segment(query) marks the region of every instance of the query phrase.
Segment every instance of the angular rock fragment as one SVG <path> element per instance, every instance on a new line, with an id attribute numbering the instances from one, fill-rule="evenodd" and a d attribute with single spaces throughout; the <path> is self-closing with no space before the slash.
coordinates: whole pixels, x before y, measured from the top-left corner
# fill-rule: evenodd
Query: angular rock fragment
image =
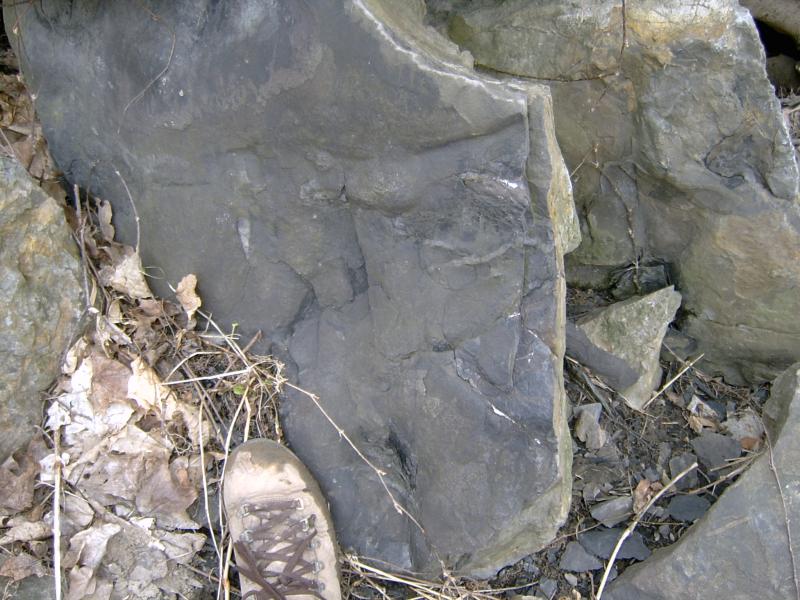
<path id="1" fill-rule="evenodd" d="M 436 572 L 444 565 L 458 572 L 484 576 L 548 543 L 569 510 L 571 449 L 566 423 L 562 378 L 564 311 L 563 253 L 578 244 L 569 177 L 554 135 L 549 91 L 534 84 L 503 85 L 476 75 L 455 47 L 422 24 L 422 3 L 354 0 L 268 2 L 192 0 L 101 4 L 85 0 L 23 10 L 6 4 L 6 23 L 21 55 L 53 153 L 68 178 L 114 202 L 117 232 L 129 243 L 137 237 L 125 181 L 141 218 L 141 254 L 145 266 L 158 265 L 165 277 L 154 289 L 162 295 L 186 273 L 195 273 L 204 305 L 223 323 L 237 322 L 244 337 L 261 329 L 267 346 L 284 359 L 294 382 L 320 396 L 320 404 L 373 466 L 360 458 L 308 397 L 298 392 L 282 400 L 283 422 L 290 444 L 322 482 L 344 547 L 400 567 Z"/>
<path id="2" fill-rule="evenodd" d="M 603 567 L 603 563 L 594 556 L 588 553 L 578 542 L 573 541 L 568 543 L 558 565 L 561 570 L 575 572 L 582 572 L 599 569 Z"/>
<path id="3" fill-rule="evenodd" d="M 623 532 L 622 528 L 607 529 L 603 528 L 598 528 L 579 535 L 578 540 L 585 550 L 602 559 L 609 559 L 615 547 Z M 634 531 L 623 543 L 617 555 L 617 559 L 629 559 L 633 558 L 640 561 L 645 559 L 650 555 L 650 551 L 645 544 L 641 535 Z"/>
<path id="4" fill-rule="evenodd" d="M 576 408 L 577 421 L 575 427 L 575 434 L 578 439 L 586 444 L 586 448 L 590 450 L 599 450 L 606 442 L 608 437 L 606 432 L 602 427 L 599 422 L 602 411 L 602 404 L 598 403 L 584 405 Z"/>
<path id="5" fill-rule="evenodd" d="M 73 241 L 62 209 L 55 200 L 42 190 L 15 160 L 0 157 L 0 305 L 4 308 L 0 327 L 0 463 L 32 437 L 42 417 L 41 392 L 50 385 L 58 373 L 61 356 L 77 333 L 84 304 L 78 251 Z"/>
<path id="6" fill-rule="evenodd" d="M 431 20 L 472 55 L 481 68 L 532 80 L 548 80 L 554 96 L 558 139 L 571 173 L 584 241 L 569 262 L 589 266 L 587 286 L 604 278 L 597 273 L 604 267 L 609 275 L 644 264 L 669 264 L 674 283 L 684 296 L 685 319 L 681 328 L 698 341 L 707 369 L 719 369 L 731 381 L 771 379 L 800 356 L 800 260 L 800 216 L 798 164 L 784 118 L 766 75 L 764 51 L 750 14 L 735 0 L 717 0 L 699 3 L 687 0 L 598 0 L 486 1 L 428 0 Z M 796 33 L 799 16 L 794 0 L 746 0 L 759 15 L 778 14 L 778 27 Z M 580 284 L 581 271 L 573 268 L 572 281 Z"/>
<path id="7" fill-rule="evenodd" d="M 633 499 L 629 496 L 625 496 L 601 502 L 590 507 L 590 513 L 593 518 L 600 522 L 606 527 L 611 528 L 632 516 L 633 512 Z"/>
<path id="8" fill-rule="evenodd" d="M 772 458 L 777 476 L 770 466 L 769 452 L 762 455 L 738 481 L 730 487 L 699 521 L 675 544 L 657 552 L 645 563 L 628 569 L 607 592 L 607 597 L 616 600 L 665 600 L 680 597 L 695 597 L 713 589 L 715 597 L 737 600 L 757 598 L 794 598 L 798 594 L 795 585 L 800 573 L 792 571 L 796 564 L 791 553 L 797 556 L 800 515 L 800 493 L 796 484 L 800 477 L 800 362 L 775 380 L 765 411 L 768 432 L 773 444 Z"/>
<path id="9" fill-rule="evenodd" d="M 697 495 L 679 495 L 671 499 L 667 507 L 668 513 L 672 518 L 691 523 L 700 518 L 708 509 L 710 505 L 709 501 L 702 497 Z"/>
<path id="10" fill-rule="evenodd" d="M 691 440 L 691 445 L 698 457 L 700 463 L 708 469 L 718 469 L 727 465 L 730 460 L 737 458 L 741 455 L 742 449 L 740 443 L 731 437 L 708 431 L 704 431 L 700 436 Z"/>
<path id="11" fill-rule="evenodd" d="M 578 321 L 578 326 L 594 344 L 627 362 L 638 372 L 639 377 L 636 383 L 626 389 L 618 390 L 632 408 L 641 409 L 650 398 L 652 393 L 660 383 L 662 375 L 659 360 L 661 345 L 668 326 L 672 320 L 681 302 L 681 295 L 669 287 L 643 297 L 635 297 L 609 306 L 589 314 Z"/>

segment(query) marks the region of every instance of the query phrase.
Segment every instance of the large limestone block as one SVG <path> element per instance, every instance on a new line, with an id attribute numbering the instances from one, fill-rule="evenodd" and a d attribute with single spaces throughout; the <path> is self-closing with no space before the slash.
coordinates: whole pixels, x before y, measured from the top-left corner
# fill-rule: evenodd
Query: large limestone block
<path id="1" fill-rule="evenodd" d="M 668 327 L 681 303 L 681 295 L 670 286 L 642 297 L 633 297 L 592 312 L 578 321 L 577 325 L 595 345 L 624 361 L 637 372 L 638 378 L 635 383 L 619 391 L 627 403 L 635 409 L 642 409 L 660 383 L 663 375 L 659 361 L 662 343 Z"/>
<path id="2" fill-rule="evenodd" d="M 800 491 L 797 484 L 800 479 L 800 362 L 791 367 L 774 382 L 770 399 L 765 407 L 765 419 L 773 445 L 772 458 L 777 477 L 772 468 L 768 451 L 759 457 L 750 468 L 677 543 L 654 553 L 648 560 L 630 568 L 615 582 L 603 597 L 615 600 L 665 600 L 700 597 L 713 599 L 748 600 L 755 598 L 795 598 L 798 592 L 795 586 L 800 576 L 793 558 L 800 552 Z"/>
<path id="3" fill-rule="evenodd" d="M 565 285 L 561 252 L 575 244 L 569 181 L 553 129 L 549 90 L 533 84 L 512 88 L 482 78 L 462 65 L 469 59 L 421 22 L 423 3 L 347 0 L 262 2 L 186 0 L 140 4 L 61 0 L 7 13 L 5 22 L 18 24 L 16 43 L 56 160 L 69 177 L 114 202 L 118 229 L 129 242 L 136 238 L 130 205 L 119 178 L 126 180 L 141 218 L 141 252 L 145 263 L 162 267 L 166 281 L 176 282 L 187 272 L 197 273 L 204 302 L 221 322 L 236 321 L 245 336 L 260 328 L 270 349 L 286 360 L 293 380 L 321 397 L 321 404 L 383 476 L 386 486 L 418 524 L 396 510 L 374 470 L 362 461 L 305 395 L 284 397 L 282 412 L 289 443 L 322 481 L 343 546 L 398 566 L 435 572 L 443 565 L 463 573 L 486 575 L 549 542 L 569 507 L 571 450 L 565 419 L 562 374 Z"/>
<path id="4" fill-rule="evenodd" d="M 81 282 L 81 265 L 62 208 L 32 180 L 23 167 L 10 158 L 0 158 L 0 303 L 3 313 L 0 325 L 0 456 L 0 463 L 29 440 L 42 418 L 43 404 L 41 394 L 52 382 L 59 371 L 60 358 L 77 332 L 84 303 Z"/>
<path id="5" fill-rule="evenodd" d="M 796 318 L 800 295 L 788 292 L 800 286 L 800 214 L 797 161 L 781 111 L 765 73 L 763 49 L 750 14 L 734 0 L 646 0 L 582 2 L 507 0 L 429 0 L 432 20 L 475 57 L 475 64 L 526 79 L 547 82 L 553 91 L 557 137 L 571 174 L 584 242 L 573 255 L 574 262 L 614 269 L 651 262 L 671 264 L 684 300 L 684 328 L 699 341 L 706 358 L 704 368 L 720 370 L 732 381 L 770 379 L 800 357 L 800 322 Z M 572 279 L 581 283 L 577 269 Z"/>

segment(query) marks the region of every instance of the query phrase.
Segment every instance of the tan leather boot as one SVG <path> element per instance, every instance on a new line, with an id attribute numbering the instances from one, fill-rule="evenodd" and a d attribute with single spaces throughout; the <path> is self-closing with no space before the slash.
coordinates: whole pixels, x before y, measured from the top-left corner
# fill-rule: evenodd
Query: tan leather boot
<path id="1" fill-rule="evenodd" d="M 295 455 L 285 447 L 271 440 L 257 439 L 246 442 L 232 453 L 226 465 L 223 486 L 223 499 L 233 543 L 243 598 L 259 600 L 341 600 L 341 595 L 336 541 L 327 503 L 313 477 Z"/>

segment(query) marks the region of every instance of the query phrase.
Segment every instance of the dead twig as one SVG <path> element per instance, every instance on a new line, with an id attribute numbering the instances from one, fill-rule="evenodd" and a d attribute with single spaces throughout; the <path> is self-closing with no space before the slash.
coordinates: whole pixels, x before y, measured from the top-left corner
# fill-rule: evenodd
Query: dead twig
<path id="1" fill-rule="evenodd" d="M 53 548 L 53 571 L 55 591 L 55 600 L 61 600 L 62 596 L 61 565 L 61 512 L 60 508 L 62 479 L 60 447 L 60 434 L 61 426 L 56 426 L 54 433 L 54 449 L 55 457 L 53 467 L 54 484 L 53 501 L 53 526 L 52 530 Z"/>
<path id="2" fill-rule="evenodd" d="M 635 516 L 631 522 L 621 535 L 610 557 L 605 569 L 596 594 L 596 600 L 601 600 L 610 572 L 616 560 L 616 558 L 624 542 L 633 532 L 635 528 L 643 517 L 657 501 L 681 479 L 698 466 L 695 462 L 671 479 L 666 486 L 653 496 L 649 501 Z"/>

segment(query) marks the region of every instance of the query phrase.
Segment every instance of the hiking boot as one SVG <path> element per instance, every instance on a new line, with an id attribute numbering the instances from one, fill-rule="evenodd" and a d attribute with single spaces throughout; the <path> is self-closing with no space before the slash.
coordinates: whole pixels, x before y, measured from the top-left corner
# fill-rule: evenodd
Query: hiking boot
<path id="1" fill-rule="evenodd" d="M 284 446 L 267 439 L 256 439 L 244 443 L 231 454 L 226 464 L 223 488 L 223 500 L 233 543 L 243 599 L 260 600 L 340 600 L 341 596 L 336 544 L 332 522 L 325 500 L 315 480 L 298 458 Z"/>

